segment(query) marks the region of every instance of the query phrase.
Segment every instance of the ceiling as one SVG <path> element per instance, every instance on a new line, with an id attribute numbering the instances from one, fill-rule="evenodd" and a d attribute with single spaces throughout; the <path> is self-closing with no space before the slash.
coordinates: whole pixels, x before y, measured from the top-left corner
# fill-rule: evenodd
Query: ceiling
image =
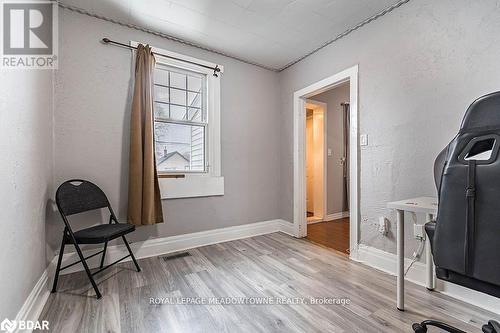
<path id="1" fill-rule="evenodd" d="M 302 57 L 343 32 L 399 1 L 395 0 L 169 0 L 61 0 L 65 4 L 75 6 L 97 14 L 157 31 L 255 63 L 277 70 Z"/>

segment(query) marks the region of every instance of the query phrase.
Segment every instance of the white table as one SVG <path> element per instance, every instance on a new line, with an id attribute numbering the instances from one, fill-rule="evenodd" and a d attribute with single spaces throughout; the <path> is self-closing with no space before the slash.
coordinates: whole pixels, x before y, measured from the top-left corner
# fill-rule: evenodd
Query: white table
<path id="1" fill-rule="evenodd" d="M 422 213 L 426 214 L 426 221 L 431 221 L 436 214 L 438 209 L 437 198 L 429 197 L 420 197 L 387 203 L 387 208 L 395 209 L 397 213 L 397 308 L 402 311 L 404 311 L 404 223 L 404 212 Z M 426 256 L 426 286 L 429 290 L 433 290 L 435 286 L 434 266 L 432 256 L 429 239 L 426 234 L 425 254 Z"/>

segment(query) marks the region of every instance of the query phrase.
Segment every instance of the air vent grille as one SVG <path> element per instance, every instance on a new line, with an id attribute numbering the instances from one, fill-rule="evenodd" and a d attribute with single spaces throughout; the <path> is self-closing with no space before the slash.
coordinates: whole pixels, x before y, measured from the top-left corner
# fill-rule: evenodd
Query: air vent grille
<path id="1" fill-rule="evenodd" d="M 172 260 L 189 256 L 191 256 L 192 255 L 188 252 L 180 252 L 182 253 L 178 253 L 170 255 L 163 256 L 159 256 L 159 258 L 165 261 L 167 261 Z"/>

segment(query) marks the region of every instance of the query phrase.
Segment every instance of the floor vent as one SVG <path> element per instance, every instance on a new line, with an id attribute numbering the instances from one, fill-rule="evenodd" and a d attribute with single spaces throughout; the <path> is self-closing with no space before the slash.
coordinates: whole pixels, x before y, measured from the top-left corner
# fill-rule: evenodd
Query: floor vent
<path id="1" fill-rule="evenodd" d="M 188 252 L 181 252 L 176 254 L 165 256 L 158 257 L 165 261 L 181 258 L 189 256 L 191 256 L 192 255 Z"/>

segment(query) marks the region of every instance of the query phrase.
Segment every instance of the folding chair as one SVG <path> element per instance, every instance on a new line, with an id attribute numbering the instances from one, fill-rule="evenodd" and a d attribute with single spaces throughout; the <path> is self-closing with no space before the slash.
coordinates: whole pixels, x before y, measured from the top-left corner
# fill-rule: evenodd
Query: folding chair
<path id="1" fill-rule="evenodd" d="M 93 277 L 97 274 L 129 257 L 132 259 L 138 272 L 142 271 L 141 270 L 125 237 L 126 234 L 135 231 L 135 226 L 130 224 L 123 224 L 119 223 L 104 192 L 97 185 L 85 180 L 74 179 L 65 182 L 60 185 L 56 193 L 56 203 L 62 218 L 65 225 L 55 276 L 53 284 L 52 293 L 56 292 L 59 273 L 63 270 L 81 262 L 96 293 L 97 299 L 102 297 Z M 73 232 L 67 217 L 75 214 L 108 207 L 110 213 L 109 224 L 102 224 Z M 121 237 L 126 246 L 129 253 L 128 255 L 104 267 L 104 263 L 108 242 L 119 237 Z M 80 259 L 61 268 L 61 264 L 66 243 L 67 244 L 73 244 Z M 84 257 L 79 245 L 84 244 L 99 244 L 104 243 L 104 249 L 89 256 Z M 86 260 L 102 253 L 99 269 L 92 273 L 89 268 Z"/>

